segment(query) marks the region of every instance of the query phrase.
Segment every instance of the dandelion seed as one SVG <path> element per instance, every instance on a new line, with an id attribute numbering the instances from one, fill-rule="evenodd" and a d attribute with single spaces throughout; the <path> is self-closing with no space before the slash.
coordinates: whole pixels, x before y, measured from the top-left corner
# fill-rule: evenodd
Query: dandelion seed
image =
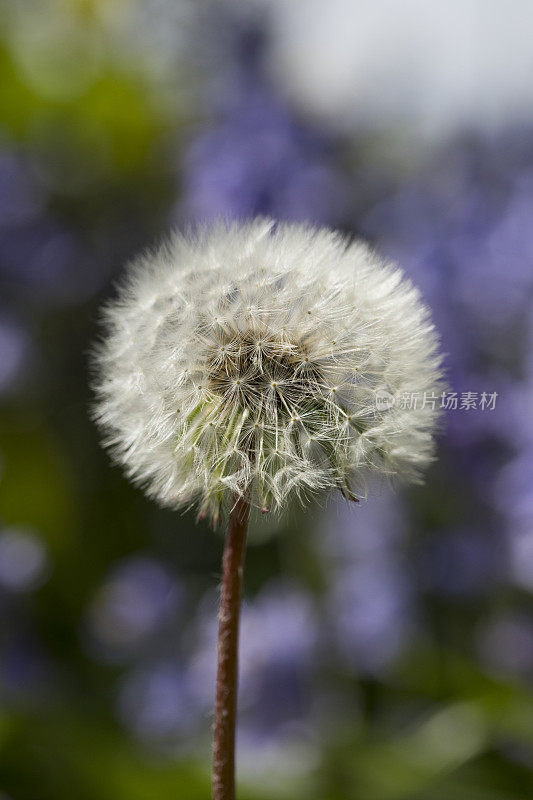
<path id="1" fill-rule="evenodd" d="M 158 251 L 141 256 L 131 265 L 118 297 L 105 310 L 108 332 L 96 355 L 96 416 L 115 459 L 125 467 L 127 474 L 161 504 L 175 508 L 195 503 L 201 516 L 219 520 L 223 507 L 248 492 L 258 508 L 282 509 L 291 495 L 301 498 L 314 491 L 335 488 L 350 497 L 368 470 L 415 481 L 433 455 L 433 432 L 439 411 L 429 407 L 406 409 L 393 401 L 386 410 L 375 404 L 375 393 L 384 388 L 392 398 L 408 392 L 438 392 L 442 387 L 437 335 L 418 293 L 397 267 L 385 263 L 361 241 L 349 243 L 336 233 L 307 226 L 258 220 L 245 224 L 219 225 L 189 237 L 176 234 Z M 318 440 L 323 453 L 306 446 Z"/>

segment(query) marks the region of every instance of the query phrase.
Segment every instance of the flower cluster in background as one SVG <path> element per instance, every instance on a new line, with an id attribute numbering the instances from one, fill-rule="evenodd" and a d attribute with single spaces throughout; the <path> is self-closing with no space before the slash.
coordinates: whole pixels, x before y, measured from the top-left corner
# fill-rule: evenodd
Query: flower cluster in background
<path id="1" fill-rule="evenodd" d="M 533 759 L 532 695 L 533 620 L 529 609 L 533 587 L 533 227 L 533 129 L 527 119 L 497 126 L 458 127 L 417 157 L 416 147 L 405 156 L 405 124 L 400 132 L 381 115 L 379 131 L 358 123 L 356 113 L 311 115 L 271 63 L 292 27 L 280 36 L 278 3 L 198 3 L 64 3 L 66 11 L 50 0 L 46 26 L 23 5 L 10 11 L 0 53 L 1 85 L 13 87 L 0 114 L 0 608 L 2 618 L 0 788 L 10 799 L 60 800 L 78 786 L 80 800 L 183 797 L 200 800 L 208 792 L 220 538 L 190 517 L 157 510 L 110 467 L 88 418 L 88 348 L 96 330 L 96 310 L 128 257 L 154 243 L 168 225 L 261 214 L 325 224 L 368 239 L 385 256 L 398 261 L 420 288 L 441 334 L 451 392 L 497 395 L 493 408 L 448 409 L 440 436 L 439 455 L 424 486 L 405 492 L 385 485 L 370 487 L 372 499 L 353 509 L 335 500 L 282 520 L 254 519 L 247 556 L 242 636 L 239 758 L 244 798 L 329 798 L 514 800 L 525 795 Z"/>

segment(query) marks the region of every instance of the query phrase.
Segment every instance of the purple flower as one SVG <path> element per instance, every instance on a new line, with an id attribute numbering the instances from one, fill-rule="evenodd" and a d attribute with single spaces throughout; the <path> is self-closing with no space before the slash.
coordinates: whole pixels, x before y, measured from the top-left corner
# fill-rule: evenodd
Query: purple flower
<path id="1" fill-rule="evenodd" d="M 23 377 L 31 357 L 31 345 L 29 335 L 19 322 L 11 317 L 0 314 L 0 394 L 11 390 L 16 387 L 19 381 Z"/>
<path id="2" fill-rule="evenodd" d="M 183 161 L 183 199 L 179 209 L 179 217 L 196 221 L 214 219 L 218 217 L 240 218 L 265 214 L 275 218 L 337 224 L 345 218 L 350 193 L 346 179 L 335 162 L 336 151 L 334 139 L 319 130 L 296 120 L 285 103 L 265 88 L 260 81 L 251 78 L 242 83 L 213 126 L 199 131 L 191 143 Z"/>
<path id="3" fill-rule="evenodd" d="M 533 625 L 530 617 L 518 613 L 498 617 L 483 626 L 478 632 L 478 648 L 481 658 L 491 670 L 503 675 L 520 676 L 526 678 L 530 676 L 533 665 Z"/>
<path id="4" fill-rule="evenodd" d="M 500 575 L 508 563 L 511 579 L 523 586 L 533 587 L 533 546 L 528 532 L 532 522 L 530 481 L 533 447 L 531 412 L 533 389 L 531 352 L 533 324 L 531 309 L 533 294 L 533 229 L 529 221 L 533 210 L 533 151 L 529 129 L 486 141 L 456 142 L 415 179 L 396 186 L 360 219 L 362 227 L 415 278 L 432 310 L 442 337 L 451 388 L 458 392 L 498 392 L 495 409 L 450 410 L 445 419 L 444 451 L 454 465 L 449 474 L 447 491 L 453 496 L 468 496 L 478 515 L 492 513 L 484 526 L 486 532 L 500 526 L 507 532 L 508 560 L 494 544 L 490 534 L 464 530 L 459 537 L 443 538 L 434 579 L 446 592 L 457 583 L 454 591 L 481 582 L 481 572 L 491 573 L 494 559 L 500 560 Z M 481 537 L 486 541 L 486 553 L 479 551 Z"/>
<path id="5" fill-rule="evenodd" d="M 329 590 L 326 600 L 328 619 L 328 629 L 332 632 L 334 645 L 342 660 L 351 667 L 367 673 L 380 673 L 401 650 L 405 644 L 413 624 L 412 593 L 409 571 L 401 554 L 405 536 L 405 510 L 401 501 L 390 490 L 384 488 L 381 495 L 355 509 L 339 503 L 328 516 L 327 523 L 318 531 L 317 544 L 325 560 L 329 576 Z"/>
<path id="6" fill-rule="evenodd" d="M 175 755 L 177 746 L 182 750 L 192 749 L 194 740 L 193 736 L 202 721 L 202 715 L 191 693 L 187 676 L 179 662 L 173 659 L 168 659 L 149 666 L 141 666 L 128 673 L 123 683 L 119 697 L 119 714 L 122 720 L 138 739 L 148 745 Z"/>
<path id="7" fill-rule="evenodd" d="M 3 229 L 24 226 L 34 221 L 41 215 L 43 208 L 43 197 L 32 175 L 28 165 L 23 158 L 6 150 L 0 153 L 0 228 Z"/>
<path id="8" fill-rule="evenodd" d="M 288 725 L 303 722 L 311 712 L 312 703 L 311 680 L 314 670 L 318 637 L 318 622 L 309 597 L 293 586 L 277 581 L 264 587 L 258 596 L 244 603 L 242 612 L 240 662 L 240 705 L 242 730 L 248 732 L 251 737 L 272 738 Z M 206 597 L 205 607 L 200 611 L 197 632 L 198 642 L 188 667 L 191 692 L 201 707 L 207 710 L 212 707 L 215 688 L 216 660 L 216 601 Z"/>
<path id="9" fill-rule="evenodd" d="M 410 632 L 411 622 L 409 611 L 410 587 L 405 571 L 392 558 L 389 563 L 383 562 L 378 564 L 364 563 L 346 570 L 343 574 L 335 577 L 335 583 L 330 595 L 330 623 L 334 628 L 338 650 L 345 663 L 361 672 L 378 675 L 401 650 Z"/>
<path id="10" fill-rule="evenodd" d="M 9 592 L 16 593 L 28 592 L 40 587 L 48 579 L 50 565 L 48 551 L 42 538 L 32 530 L 12 527 L 0 530 L 0 586 Z"/>
<path id="11" fill-rule="evenodd" d="M 170 619 L 179 607 L 182 594 L 181 586 L 168 570 L 156 561 L 142 555 L 126 560 L 114 569 L 98 590 L 88 610 L 87 627 L 91 649 L 106 660 L 117 661 L 128 659 L 145 647 Z"/>
<path id="12" fill-rule="evenodd" d="M 442 595 L 463 597 L 476 596 L 481 593 L 493 589 L 495 581 L 502 577 L 502 565 L 505 559 L 505 548 L 500 536 L 496 537 L 488 528 L 477 530 L 469 528 L 461 528 L 445 531 L 427 538 L 421 546 L 419 569 L 426 587 Z"/>

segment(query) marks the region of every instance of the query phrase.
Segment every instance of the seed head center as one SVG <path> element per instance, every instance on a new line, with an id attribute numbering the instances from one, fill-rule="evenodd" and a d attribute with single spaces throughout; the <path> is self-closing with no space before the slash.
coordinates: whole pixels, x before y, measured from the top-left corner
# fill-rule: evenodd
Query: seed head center
<path id="1" fill-rule="evenodd" d="M 268 402 L 278 405 L 280 410 L 286 408 L 288 403 L 299 404 L 319 395 L 322 382 L 320 373 L 300 343 L 291 343 L 287 338 L 264 332 L 259 335 L 251 331 L 226 338 L 223 342 L 218 342 L 215 352 L 207 354 L 207 384 L 210 390 L 217 394 L 239 400 L 242 405 L 261 410 Z"/>

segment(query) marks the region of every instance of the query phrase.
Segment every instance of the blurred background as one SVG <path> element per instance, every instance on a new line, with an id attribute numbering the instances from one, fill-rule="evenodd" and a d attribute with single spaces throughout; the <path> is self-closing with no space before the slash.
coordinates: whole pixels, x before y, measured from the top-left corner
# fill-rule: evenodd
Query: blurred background
<path id="1" fill-rule="evenodd" d="M 533 8 L 527 0 L 402 0 L 304 0 L 38 0 L 0 0 L 0 719 L 0 800 L 198 800 L 209 797 L 217 595 L 223 539 L 190 516 L 160 511 L 111 466 L 89 417 L 88 354 L 98 331 L 98 311 L 127 260 L 176 225 L 259 214 L 325 224 L 366 238 L 401 263 L 422 291 L 442 334 L 449 380 L 459 402 L 446 413 L 439 454 L 424 486 L 407 492 L 376 485 L 358 508 L 334 499 L 280 521 L 254 522 L 247 557 L 241 655 L 241 701 L 238 756 L 241 800 L 519 800 L 533 796 L 533 618 L 530 610 L 533 579 Z M 495 400 L 483 408 L 482 392 Z"/>

